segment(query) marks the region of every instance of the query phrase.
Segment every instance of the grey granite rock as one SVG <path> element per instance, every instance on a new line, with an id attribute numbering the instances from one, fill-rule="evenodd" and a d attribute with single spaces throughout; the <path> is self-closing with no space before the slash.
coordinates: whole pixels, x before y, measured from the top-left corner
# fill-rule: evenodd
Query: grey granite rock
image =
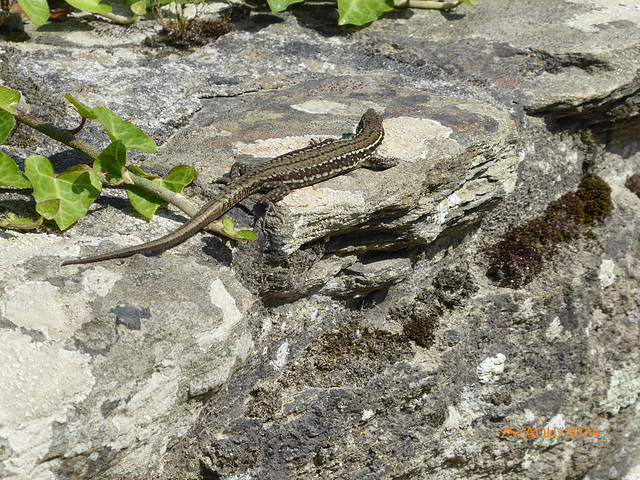
<path id="1" fill-rule="evenodd" d="M 150 19 L 122 28 L 92 17 L 74 16 L 68 24 L 24 29 L 33 41 L 0 44 L 2 84 L 21 89 L 34 113 L 68 127 L 78 123 L 72 109 L 59 100 L 66 91 L 91 106 L 104 105 L 144 129 L 161 145 L 157 156 L 135 155 L 131 161 L 159 174 L 186 162 L 200 172 L 194 191 L 215 196 L 215 181 L 237 160 L 254 163 L 319 139 L 348 135 L 366 107 L 383 112 L 387 136 L 380 153 L 400 158 L 400 166 L 382 172 L 362 170 L 290 193 L 267 216 L 251 197 L 228 214 L 259 233 L 258 241 L 239 245 L 204 233 L 163 254 L 61 269 L 61 258 L 153 239 L 185 219 L 171 207 L 147 223 L 132 215 L 118 191 L 110 192 L 65 234 L 0 232 L 0 376 L 0 477 L 40 479 L 131 478 L 163 479 L 420 478 L 638 479 L 639 318 L 640 198 L 624 184 L 640 170 L 640 45 L 640 13 L 633 2 L 600 1 L 482 2 L 450 12 L 395 10 L 365 29 L 346 32 L 335 26 L 335 6 L 320 4 L 274 16 L 237 7 L 233 32 L 206 46 L 183 52 L 142 43 L 159 29 Z M 575 189 L 586 172 L 599 175 L 611 186 L 612 215 L 577 232 L 572 241 L 558 244 L 531 282 L 516 289 L 501 287 L 487 275 L 492 257 L 485 250 L 513 226 L 541 217 L 550 202 Z M 60 169 L 83 159 L 43 137 L 21 131 L 23 140 L 2 148 L 19 160 L 34 152 L 51 157 Z M 90 123 L 80 137 L 98 148 L 109 142 L 102 130 Z M 25 209 L 26 195 L 2 190 L 0 207 Z M 555 429 L 563 438 L 536 438 Z"/>

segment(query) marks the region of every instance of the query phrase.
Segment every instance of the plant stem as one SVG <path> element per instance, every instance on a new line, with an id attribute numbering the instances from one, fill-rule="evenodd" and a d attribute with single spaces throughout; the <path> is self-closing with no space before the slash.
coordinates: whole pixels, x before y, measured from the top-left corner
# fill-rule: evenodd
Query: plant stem
<path id="1" fill-rule="evenodd" d="M 169 203 L 171 203 L 191 217 L 192 217 L 197 213 L 197 209 L 186 200 L 183 196 L 168 189 L 148 179 L 133 173 L 129 171 L 128 174 L 131 179 L 133 184 L 156 195 Z"/>
<path id="2" fill-rule="evenodd" d="M 121 25 L 128 25 L 133 23 L 137 21 L 139 17 L 136 14 L 132 17 L 123 17 L 112 13 L 108 13 L 100 14 L 96 13 L 95 15 L 101 16 L 113 21 Z"/>
<path id="3" fill-rule="evenodd" d="M 100 151 L 97 150 L 76 138 L 73 134 L 66 130 L 45 122 L 31 115 L 16 109 L 17 113 L 14 116 L 16 120 L 76 150 L 94 161 L 100 155 Z"/>
<path id="4" fill-rule="evenodd" d="M 130 172 L 127 172 L 134 185 L 147 190 L 180 209 L 190 217 L 196 216 L 194 215 L 199 211 L 181 195 L 171 191 L 148 179 Z M 228 237 L 228 234 L 224 230 L 224 226 L 222 221 L 217 221 L 205 227 L 204 230 L 210 231 Z"/>
<path id="5" fill-rule="evenodd" d="M 15 119 L 20 122 L 72 148 L 81 153 L 93 161 L 97 159 L 101 152 L 78 139 L 70 132 L 43 121 L 31 115 L 16 109 Z M 128 171 L 127 173 L 133 184 L 151 192 L 167 202 L 174 205 L 192 218 L 198 210 L 182 196 L 146 178 Z M 204 229 L 219 233 L 223 230 L 222 222 L 217 222 Z"/>

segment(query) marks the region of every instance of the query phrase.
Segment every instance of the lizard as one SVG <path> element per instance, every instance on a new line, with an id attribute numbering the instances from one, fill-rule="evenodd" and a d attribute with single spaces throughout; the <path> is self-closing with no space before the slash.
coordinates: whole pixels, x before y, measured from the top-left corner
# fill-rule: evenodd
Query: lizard
<path id="1" fill-rule="evenodd" d="M 245 168 L 236 163 L 231 168 L 229 181 L 221 194 L 208 202 L 191 218 L 175 230 L 155 240 L 145 243 L 97 255 L 66 260 L 61 265 L 85 264 L 119 258 L 124 258 L 137 254 L 167 249 L 187 239 L 217 219 L 243 199 L 255 193 L 266 192 L 262 199 L 263 203 L 270 205 L 282 199 L 293 189 L 315 184 L 361 167 L 386 169 L 397 165 L 397 159 L 377 157 L 373 154 L 383 141 L 384 135 L 382 119 L 374 109 L 368 109 L 362 117 L 356 129 L 355 135 L 347 139 L 329 139 L 282 155 L 256 166 Z"/>

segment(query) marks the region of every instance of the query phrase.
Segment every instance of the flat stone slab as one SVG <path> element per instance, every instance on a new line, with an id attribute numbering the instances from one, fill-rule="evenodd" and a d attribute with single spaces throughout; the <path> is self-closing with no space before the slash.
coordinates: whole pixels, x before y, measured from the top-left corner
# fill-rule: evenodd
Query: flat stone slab
<path id="1" fill-rule="evenodd" d="M 0 393 L 2 436 L 5 445 L 4 472 L 22 478 L 50 478 L 51 472 L 108 471 L 111 478 L 122 478 L 158 456 L 172 439 L 185 434 L 200 412 L 204 401 L 223 387 L 233 373 L 243 366 L 251 354 L 253 343 L 243 318 L 255 300 L 227 268 L 210 269 L 188 261 L 142 259 L 129 273 L 102 266 L 61 276 L 59 267 L 52 257 L 33 256 L 34 249 L 46 249 L 55 257 L 67 240 L 45 235 L 27 235 L 30 240 L 17 242 L 4 234 L 0 241 L 3 254 L 0 260 L 3 288 L 0 297 L 2 316 L 0 363 L 3 387 Z"/>

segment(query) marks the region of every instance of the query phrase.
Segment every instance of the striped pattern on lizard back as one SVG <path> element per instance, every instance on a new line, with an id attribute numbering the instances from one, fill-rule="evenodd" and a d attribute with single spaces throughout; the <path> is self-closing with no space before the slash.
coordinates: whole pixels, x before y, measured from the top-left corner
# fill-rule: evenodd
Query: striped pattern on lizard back
<path id="1" fill-rule="evenodd" d="M 155 240 L 143 244 L 89 257 L 67 260 L 61 265 L 83 264 L 127 257 L 140 253 L 167 249 L 185 240 L 220 217 L 240 201 L 252 194 L 266 190 L 264 201 L 274 203 L 288 194 L 290 190 L 314 184 L 361 167 L 389 168 L 398 163 L 392 159 L 385 159 L 373 156 L 374 152 L 382 142 L 384 135 L 381 117 L 371 108 L 361 118 L 354 136 L 348 139 L 326 141 L 287 153 L 257 166 L 249 168 L 241 174 L 237 163 L 231 170 L 231 181 L 221 193 L 205 205 L 197 214 L 175 230 Z"/>

